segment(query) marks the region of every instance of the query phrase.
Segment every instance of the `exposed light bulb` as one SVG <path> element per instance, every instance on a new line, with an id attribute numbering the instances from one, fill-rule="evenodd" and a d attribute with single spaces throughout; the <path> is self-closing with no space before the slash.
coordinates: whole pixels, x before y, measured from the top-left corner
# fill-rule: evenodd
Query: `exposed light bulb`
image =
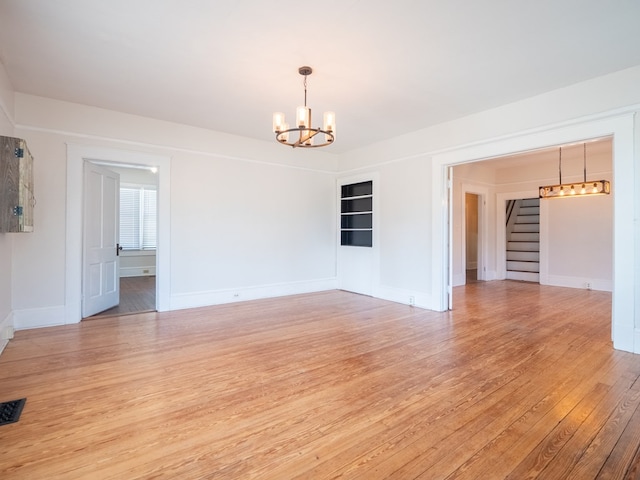
<path id="1" fill-rule="evenodd" d="M 275 112 L 273 115 L 273 129 L 275 133 L 277 133 L 285 130 L 284 126 L 285 124 L 285 117 L 284 113 L 280 112 Z"/>

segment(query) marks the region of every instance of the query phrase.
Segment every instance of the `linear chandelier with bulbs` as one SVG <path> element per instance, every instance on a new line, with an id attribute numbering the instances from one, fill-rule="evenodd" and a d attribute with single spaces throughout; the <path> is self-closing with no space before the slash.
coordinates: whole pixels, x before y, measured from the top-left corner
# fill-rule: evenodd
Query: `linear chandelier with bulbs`
<path id="1" fill-rule="evenodd" d="M 559 184 L 539 187 L 539 198 L 543 199 L 556 198 L 567 198 L 584 196 L 603 195 L 610 194 L 610 182 L 606 180 L 595 180 L 587 181 L 586 176 L 586 142 L 583 145 L 583 181 L 564 184 L 562 182 L 562 147 L 559 148 Z"/>
<path id="2" fill-rule="evenodd" d="M 294 148 L 313 148 L 326 146 L 332 144 L 335 138 L 335 112 L 324 112 L 324 120 L 322 128 L 315 128 L 311 126 L 311 110 L 307 105 L 307 76 L 311 74 L 313 70 L 308 66 L 303 66 L 298 69 L 299 74 L 304 76 L 304 106 L 297 107 L 296 114 L 296 125 L 292 128 L 286 123 L 284 113 L 280 112 L 273 113 L 273 128 L 277 141 L 282 144 L 290 146 Z M 295 137 L 290 140 L 290 136 Z"/>

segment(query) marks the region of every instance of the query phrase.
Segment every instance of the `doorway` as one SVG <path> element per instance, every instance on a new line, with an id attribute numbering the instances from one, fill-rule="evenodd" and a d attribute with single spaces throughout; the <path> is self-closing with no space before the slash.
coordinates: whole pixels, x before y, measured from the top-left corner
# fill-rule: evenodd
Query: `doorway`
<path id="1" fill-rule="evenodd" d="M 634 261 L 628 260 L 637 258 L 634 251 L 634 236 L 629 227 L 633 222 L 633 211 L 623 207 L 633 203 L 635 188 L 633 184 L 633 176 L 628 173 L 633 171 L 634 122 L 633 116 L 624 114 L 594 120 L 583 121 L 555 128 L 549 127 L 542 131 L 525 133 L 445 152 L 432 157 L 433 234 L 432 238 L 433 252 L 432 275 L 433 280 L 434 309 L 442 311 L 447 309 L 451 298 L 451 283 L 447 283 L 451 262 L 448 226 L 450 201 L 447 182 L 450 170 L 455 166 L 513 154 L 520 152 L 534 151 L 556 145 L 563 145 L 583 141 L 577 139 L 611 138 L 613 145 L 612 170 L 612 182 L 615 186 L 616 201 L 613 210 L 613 253 L 611 290 L 613 294 L 612 307 L 612 336 L 614 348 L 640 354 L 640 336 L 636 335 L 634 315 L 627 313 L 635 311 L 635 295 L 623 286 L 634 283 Z M 536 188 L 529 195 L 538 193 Z M 541 225 L 542 232 L 546 225 Z"/>
<path id="2" fill-rule="evenodd" d="M 133 165 L 149 167 L 157 166 L 158 213 L 156 263 L 156 311 L 166 311 L 170 309 L 170 253 L 171 249 L 170 192 L 170 174 L 171 158 L 166 156 L 110 148 L 73 144 L 67 144 L 67 185 L 65 269 L 66 273 L 65 304 L 65 324 L 79 323 L 82 317 L 82 212 L 84 195 L 83 188 L 83 167 L 85 161 L 101 161 L 121 165 Z"/>
<path id="3" fill-rule="evenodd" d="M 130 164 L 114 164 L 110 162 L 90 162 L 102 165 L 119 176 L 119 214 L 118 243 L 119 247 L 118 270 L 119 301 L 116 305 L 86 318 L 114 316 L 156 311 L 156 277 L 157 267 L 156 263 L 157 229 L 157 168 Z"/>
<path id="4" fill-rule="evenodd" d="M 478 263 L 479 241 L 479 195 L 473 193 L 465 192 L 465 284 L 472 283 L 478 281 Z"/>

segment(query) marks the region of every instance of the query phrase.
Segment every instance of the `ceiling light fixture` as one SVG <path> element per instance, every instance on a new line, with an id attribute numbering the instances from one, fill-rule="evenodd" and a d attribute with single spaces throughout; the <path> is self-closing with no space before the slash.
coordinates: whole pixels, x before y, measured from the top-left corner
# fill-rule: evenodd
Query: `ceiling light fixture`
<path id="1" fill-rule="evenodd" d="M 543 199 L 554 198 L 566 198 L 583 196 L 604 195 L 610 194 L 610 182 L 606 180 L 601 180 L 587 181 L 586 176 L 586 142 L 583 146 L 583 181 L 566 184 L 562 184 L 562 147 L 559 148 L 559 184 L 539 187 L 539 198 Z"/>
<path id="2" fill-rule="evenodd" d="M 335 112 L 325 112 L 324 117 L 323 128 L 315 128 L 311 127 L 311 110 L 307 105 L 307 76 L 311 74 L 313 70 L 308 66 L 303 66 L 298 69 L 299 74 L 304 76 L 304 106 L 297 107 L 296 114 L 296 126 L 292 128 L 285 121 L 284 113 L 280 112 L 273 113 L 273 128 L 278 142 L 292 147 L 309 148 L 326 146 L 332 144 L 335 138 Z M 295 139 L 289 140 L 290 133 L 298 133 Z M 314 141 L 322 139 L 317 134 L 324 134 L 324 143 Z"/>

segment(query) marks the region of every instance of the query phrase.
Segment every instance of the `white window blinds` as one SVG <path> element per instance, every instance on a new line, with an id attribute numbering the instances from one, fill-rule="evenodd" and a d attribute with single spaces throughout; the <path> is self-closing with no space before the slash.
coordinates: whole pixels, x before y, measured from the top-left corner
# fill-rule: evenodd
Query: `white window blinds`
<path id="1" fill-rule="evenodd" d="M 138 185 L 134 186 L 129 185 L 120 187 L 120 245 L 126 250 L 135 250 L 156 249 L 156 243 L 157 211 L 157 191 L 155 187 Z"/>

